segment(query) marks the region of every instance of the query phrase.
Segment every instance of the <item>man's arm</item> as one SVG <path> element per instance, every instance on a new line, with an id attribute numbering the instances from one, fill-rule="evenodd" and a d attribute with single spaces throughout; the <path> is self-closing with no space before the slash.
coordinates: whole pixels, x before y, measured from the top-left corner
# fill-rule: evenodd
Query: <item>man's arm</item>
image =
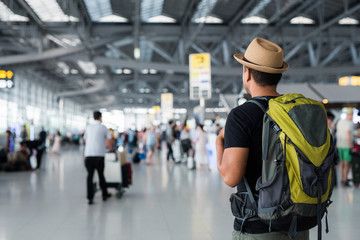
<path id="1" fill-rule="evenodd" d="M 238 147 L 228 148 L 224 150 L 224 136 L 225 126 L 220 132 L 216 140 L 217 160 L 217 164 L 218 170 L 223 180 L 228 186 L 233 187 L 237 186 L 240 182 L 244 176 L 248 157 L 249 152 L 249 148 L 242 148 Z"/>

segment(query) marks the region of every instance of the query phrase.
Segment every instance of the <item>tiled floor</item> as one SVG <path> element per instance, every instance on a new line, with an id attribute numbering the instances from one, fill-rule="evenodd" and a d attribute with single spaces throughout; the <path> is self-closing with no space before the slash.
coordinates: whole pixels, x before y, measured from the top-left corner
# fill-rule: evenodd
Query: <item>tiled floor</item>
<path id="1" fill-rule="evenodd" d="M 185 165 L 177 165 L 165 162 L 158 157 L 153 166 L 147 166 L 143 163 L 133 166 L 133 184 L 120 199 L 113 197 L 106 202 L 102 202 L 100 192 L 95 196 L 95 204 L 91 206 L 87 205 L 85 189 L 86 173 L 83 163 L 81 152 L 77 149 L 66 149 L 59 155 L 47 154 L 42 170 L 34 172 L 8 173 L 0 172 L 0 240 L 86 240 L 104 240 L 108 239 L 135 240 L 189 240 L 231 239 L 232 225 L 233 219 L 229 208 L 228 195 L 234 191 L 225 185 L 216 171 L 188 171 Z M 330 233 L 323 236 L 324 240 L 353 239 L 359 239 L 360 233 L 360 189 L 348 188 L 339 188 L 334 190 L 333 197 L 334 202 L 330 208 L 329 217 Z M 311 234 L 311 239 L 317 239 L 316 229 L 312 229 Z M 113 174 L 109 179 L 118 177 Z"/>

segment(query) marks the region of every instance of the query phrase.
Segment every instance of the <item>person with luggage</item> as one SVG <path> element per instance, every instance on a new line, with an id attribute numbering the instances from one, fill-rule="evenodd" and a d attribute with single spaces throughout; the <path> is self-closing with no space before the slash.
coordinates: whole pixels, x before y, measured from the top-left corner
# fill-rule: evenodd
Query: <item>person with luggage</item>
<path id="1" fill-rule="evenodd" d="M 105 202 L 111 195 L 107 190 L 107 185 L 106 180 L 104 176 L 104 171 L 105 163 L 104 159 L 106 151 L 106 147 L 110 147 L 110 141 L 112 137 L 110 133 L 106 127 L 102 123 L 102 113 L 96 110 L 93 114 L 95 121 L 93 124 L 88 125 L 84 133 L 85 149 L 84 155 L 85 159 L 85 166 L 88 172 L 87 179 L 87 197 L 89 205 L 93 204 L 94 192 L 93 177 L 95 170 L 98 172 L 99 179 L 102 192 L 102 198 Z"/>
<path id="2" fill-rule="evenodd" d="M 226 124 L 220 132 L 216 141 L 217 157 L 217 165 L 220 174 L 225 183 L 231 187 L 237 187 L 237 193 L 247 192 L 249 187 L 254 196 L 257 192 L 255 188 L 256 182 L 262 173 L 262 133 L 264 113 L 262 109 L 254 104 L 249 102 L 232 109 L 228 117 Z M 235 54 L 234 58 L 243 65 L 242 74 L 242 81 L 244 89 L 253 97 L 266 97 L 269 99 L 280 96 L 276 89 L 277 85 L 281 78 L 283 73 L 288 69 L 288 64 L 283 61 L 283 51 L 277 44 L 261 38 L 255 38 L 250 44 L 244 54 Z M 252 221 L 242 221 L 235 217 L 234 226 L 234 230 L 232 236 L 232 240 L 253 239 L 264 239 L 268 240 L 283 239 L 290 239 L 287 232 L 278 231 L 259 219 L 252 219 Z M 309 240 L 309 231 L 298 231 L 294 239 Z M 265 109 L 268 107 L 268 101 L 264 100 L 257 100 Z M 247 184 L 246 185 L 244 179 L 246 179 Z"/>
<path id="3" fill-rule="evenodd" d="M 187 162 L 187 165 L 189 169 L 194 169 L 195 166 L 193 156 L 194 158 L 194 150 L 192 146 L 192 139 L 191 135 L 190 128 L 187 124 L 182 130 L 180 136 L 181 145 L 183 152 L 184 157 L 183 155 L 184 162 Z"/>
<path id="4" fill-rule="evenodd" d="M 336 125 L 336 144 L 339 156 L 340 163 L 339 167 L 341 178 L 341 184 L 345 187 L 349 186 L 348 175 L 350 170 L 351 156 L 351 150 L 353 146 L 353 133 L 354 125 L 352 121 L 353 117 L 353 108 L 345 108 L 346 119 L 340 119 Z"/>

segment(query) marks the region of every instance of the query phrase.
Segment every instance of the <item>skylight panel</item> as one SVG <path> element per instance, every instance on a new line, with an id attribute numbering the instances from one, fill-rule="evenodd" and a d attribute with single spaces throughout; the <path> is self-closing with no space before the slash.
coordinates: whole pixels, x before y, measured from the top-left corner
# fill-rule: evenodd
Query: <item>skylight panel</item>
<path id="1" fill-rule="evenodd" d="M 258 16 L 250 16 L 252 17 L 247 17 L 242 19 L 241 22 L 241 23 L 246 24 L 267 24 L 268 22 L 269 21 L 265 18 Z"/>
<path id="2" fill-rule="evenodd" d="M 219 24 L 223 23 L 223 20 L 219 18 L 212 16 L 209 16 L 205 17 L 201 17 L 194 20 L 195 23 L 204 23 Z"/>
<path id="3" fill-rule="evenodd" d="M 167 16 L 161 15 L 153 17 L 147 19 L 147 22 L 152 23 L 175 23 L 176 21 L 175 19 Z"/>
<path id="4" fill-rule="evenodd" d="M 77 62 L 79 66 L 85 74 L 96 74 L 97 70 L 97 69 L 96 65 L 92 62 L 78 61 Z"/>
<path id="5" fill-rule="evenodd" d="M 217 1 L 218 0 L 202 0 L 198 7 L 197 11 L 195 13 L 192 19 L 192 22 L 196 22 L 197 19 L 201 19 L 205 18 L 205 22 L 206 22 L 206 18 L 210 13 L 215 5 Z"/>
<path id="6" fill-rule="evenodd" d="M 348 17 L 347 17 L 340 19 L 338 22 L 338 24 L 343 25 L 358 25 L 359 23 L 360 22 L 356 19 Z"/>
<path id="7" fill-rule="evenodd" d="M 73 39 L 67 38 L 63 38 L 60 40 L 68 45 L 73 46 L 74 46 L 74 47 L 79 45 L 81 44 L 81 40 L 78 38 L 71 38 Z"/>
<path id="8" fill-rule="evenodd" d="M 79 21 L 79 19 L 72 16 L 69 16 L 64 13 L 56 0 L 25 0 L 27 3 L 33 10 L 40 19 L 44 22 L 60 22 Z"/>
<path id="9" fill-rule="evenodd" d="M 97 21 L 100 22 L 117 22 L 121 23 L 128 22 L 128 19 L 125 18 L 117 15 L 113 15 L 113 14 L 108 16 L 102 17 Z"/>
<path id="10" fill-rule="evenodd" d="M 164 0 L 142 0 L 141 9 L 141 19 L 143 22 L 147 22 L 149 18 L 151 18 L 156 17 L 161 15 L 163 10 Z"/>
<path id="11" fill-rule="evenodd" d="M 19 22 L 24 22 L 29 21 L 29 18 L 19 15 L 16 14 L 4 4 L 1 1 L 0 4 L 0 20 L 2 21 Z"/>
<path id="12" fill-rule="evenodd" d="M 297 16 L 299 17 L 295 17 L 290 20 L 290 23 L 293 24 L 314 24 L 315 22 L 315 21 L 309 18 L 301 16 Z"/>
<path id="13" fill-rule="evenodd" d="M 113 13 L 111 5 L 110 0 L 84 0 L 86 7 L 90 16 L 92 20 L 96 22 L 100 20 L 101 18 L 113 15 Z"/>

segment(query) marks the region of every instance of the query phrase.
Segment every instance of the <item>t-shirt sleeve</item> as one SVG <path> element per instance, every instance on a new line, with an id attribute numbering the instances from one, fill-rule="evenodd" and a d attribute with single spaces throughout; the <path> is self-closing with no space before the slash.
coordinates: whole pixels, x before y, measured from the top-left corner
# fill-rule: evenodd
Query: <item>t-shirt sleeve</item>
<path id="1" fill-rule="evenodd" d="M 84 133 L 83 138 L 85 141 L 87 137 L 87 127 Z"/>
<path id="2" fill-rule="evenodd" d="M 110 132 L 104 125 L 103 128 L 104 126 L 104 131 L 106 139 L 111 139 L 112 137 Z"/>
<path id="3" fill-rule="evenodd" d="M 246 113 L 239 106 L 231 111 L 227 119 L 225 127 L 224 146 L 224 148 L 239 147 L 245 148 L 249 148 L 251 143 L 250 140 L 251 135 L 249 126 L 250 122 L 250 121 Z"/>

